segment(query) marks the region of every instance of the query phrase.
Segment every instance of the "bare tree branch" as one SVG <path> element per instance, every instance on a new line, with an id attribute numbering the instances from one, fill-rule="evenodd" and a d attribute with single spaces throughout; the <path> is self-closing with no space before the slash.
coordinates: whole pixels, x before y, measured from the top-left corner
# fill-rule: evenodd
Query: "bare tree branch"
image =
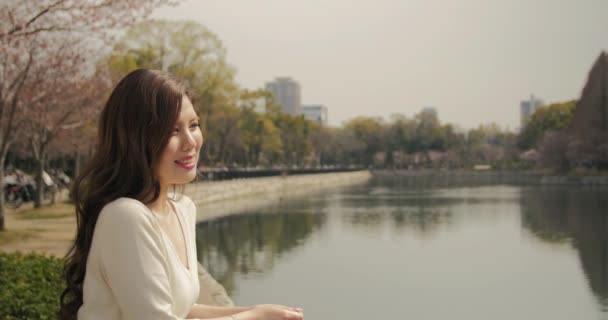
<path id="1" fill-rule="evenodd" d="M 21 30 L 25 29 L 41 17 L 48 13 L 49 12 L 55 7 L 65 2 L 65 0 L 59 0 L 54 3 L 50 4 L 50 5 L 39 12 L 33 17 L 23 25 L 17 25 L 12 28 L 12 29 L 5 33 L 0 33 L 0 39 L 6 36 L 12 35 L 16 33 Z"/>

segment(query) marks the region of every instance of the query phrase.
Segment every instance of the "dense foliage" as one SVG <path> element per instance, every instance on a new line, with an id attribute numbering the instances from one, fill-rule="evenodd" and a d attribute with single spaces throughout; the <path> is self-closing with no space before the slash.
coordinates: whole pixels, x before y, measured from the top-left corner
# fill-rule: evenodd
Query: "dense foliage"
<path id="1" fill-rule="evenodd" d="M 570 123 L 573 115 L 576 104 L 575 100 L 562 103 L 555 103 L 539 108 L 531 117 L 529 122 L 519 135 L 518 142 L 519 147 L 524 150 L 537 147 L 539 143 L 540 143 L 546 132 L 557 131 L 567 127 Z"/>
<path id="2" fill-rule="evenodd" d="M 36 254 L 6 253 L 0 252 L 0 319 L 8 320 L 17 319 L 56 319 L 59 302 L 59 297 L 63 289 L 62 264 L 60 259 Z"/>

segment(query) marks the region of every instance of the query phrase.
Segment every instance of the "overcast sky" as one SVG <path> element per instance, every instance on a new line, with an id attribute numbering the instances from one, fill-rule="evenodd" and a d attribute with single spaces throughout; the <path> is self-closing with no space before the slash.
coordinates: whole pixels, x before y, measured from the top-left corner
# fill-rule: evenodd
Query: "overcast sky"
<path id="1" fill-rule="evenodd" d="M 387 117 L 394 112 L 412 116 L 426 106 L 435 106 L 442 122 L 449 122 L 465 128 L 475 127 L 481 123 L 495 122 L 504 128 L 516 129 L 519 124 L 519 102 L 533 94 L 548 102 L 559 102 L 579 97 L 590 67 L 602 50 L 608 50 L 608 0 L 376 0 L 372 1 L 346 0 L 189 0 L 176 7 L 158 9 L 152 17 L 171 19 L 190 19 L 205 25 L 222 39 L 228 51 L 228 61 L 237 68 L 236 80 L 243 88 L 256 89 L 278 76 L 290 76 L 301 84 L 303 104 L 323 104 L 328 107 L 330 124 L 337 125 L 358 115 Z"/>

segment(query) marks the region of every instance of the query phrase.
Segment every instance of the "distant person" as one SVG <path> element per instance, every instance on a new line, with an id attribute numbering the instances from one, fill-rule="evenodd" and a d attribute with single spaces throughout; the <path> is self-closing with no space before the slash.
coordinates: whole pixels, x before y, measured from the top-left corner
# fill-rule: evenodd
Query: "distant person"
<path id="1" fill-rule="evenodd" d="M 65 274 L 67 287 L 61 296 L 60 319 L 149 320 L 201 319 L 248 320 L 303 319 L 302 310 L 278 305 L 260 305 L 252 307 L 217 307 L 198 304 L 199 286 L 195 228 L 196 207 L 190 199 L 176 190 L 196 178 L 196 166 L 203 141 L 198 118 L 184 85 L 174 77 L 164 72 L 140 69 L 132 72 L 119 82 L 111 94 L 101 114 L 96 152 L 90 163 L 75 181 L 72 192 L 77 218 L 77 236 L 65 260 Z"/>

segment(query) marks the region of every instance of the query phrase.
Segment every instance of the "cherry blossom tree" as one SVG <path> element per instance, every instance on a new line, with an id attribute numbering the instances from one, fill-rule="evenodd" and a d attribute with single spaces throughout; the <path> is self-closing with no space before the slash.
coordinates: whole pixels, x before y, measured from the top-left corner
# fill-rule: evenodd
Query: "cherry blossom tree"
<path id="1" fill-rule="evenodd" d="M 150 13 L 157 7 L 178 2 L 169 0 L 23 0 L 0 2 L 0 165 L 0 186 L 4 176 L 4 163 L 10 146 L 15 140 L 15 128 L 25 128 L 21 125 L 29 123 L 32 127 L 44 122 L 48 128 L 62 128 L 69 121 L 75 121 L 75 112 L 57 111 L 59 103 L 46 103 L 59 100 L 60 94 L 65 87 L 79 83 L 93 70 L 92 62 L 96 60 L 96 52 L 111 40 L 118 30 L 131 25 Z M 51 131 L 31 137 L 32 149 L 42 150 L 40 146 L 48 144 L 47 138 L 54 136 Z M 0 195 L 0 231 L 4 229 L 4 197 Z M 77 108 L 78 103 L 72 102 L 63 104 Z M 63 98 L 67 100 L 73 99 L 81 101 L 82 97 Z M 29 121 L 35 117 L 41 121 Z"/>

